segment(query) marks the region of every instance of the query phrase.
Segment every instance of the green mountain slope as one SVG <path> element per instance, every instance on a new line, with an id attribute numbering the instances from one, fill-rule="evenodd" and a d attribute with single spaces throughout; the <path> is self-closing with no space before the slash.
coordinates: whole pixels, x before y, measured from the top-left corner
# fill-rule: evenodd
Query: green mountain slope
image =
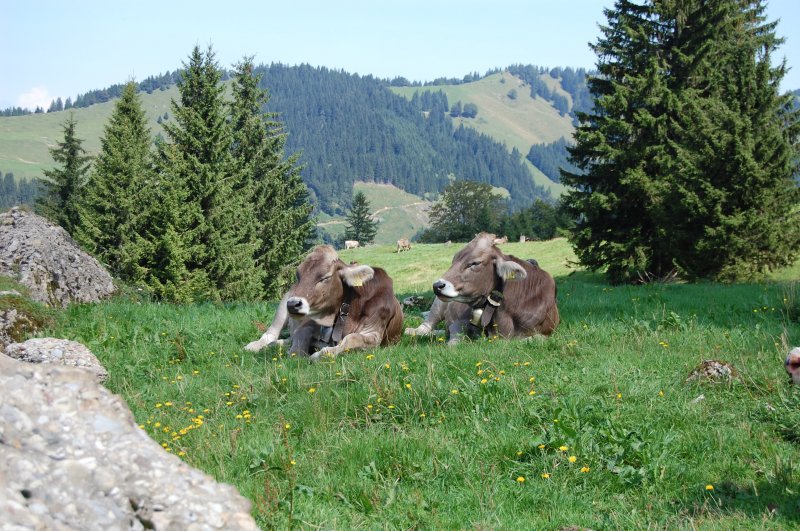
<path id="1" fill-rule="evenodd" d="M 540 97 L 531 98 L 528 84 L 506 71 L 488 76 L 477 81 L 462 84 L 403 87 L 391 87 L 392 91 L 410 99 L 417 93 L 428 91 L 435 92 L 440 91 L 445 94 L 451 106 L 458 101 L 477 104 L 478 112 L 476 118 L 453 118 L 455 126 L 463 124 L 491 137 L 506 146 L 509 151 L 515 148 L 524 156 L 533 144 L 550 143 L 562 137 L 570 138 L 574 130 L 571 117 L 567 115 L 562 116 L 550 102 Z M 527 161 L 536 185 L 544 186 L 556 197 L 564 191 L 564 186 L 553 182 Z M 552 90 L 570 99 L 570 95 L 560 87 L 558 81 L 547 75 L 541 75 L 541 79 Z M 509 96 L 512 91 L 516 91 L 516 99 Z"/>
<path id="2" fill-rule="evenodd" d="M 106 123 L 112 112 L 115 101 L 110 101 L 88 107 L 50 113 L 0 118 L 0 171 L 13 173 L 16 178 L 29 179 L 42 177 L 42 170 L 52 168 L 53 162 L 49 153 L 49 148 L 54 147 L 63 137 L 62 124 L 72 112 L 77 122 L 78 137 L 84 140 L 83 146 L 90 155 L 96 155 L 100 148 L 100 138 Z M 175 86 L 165 91 L 155 91 L 151 94 L 142 94 L 142 102 L 154 135 L 161 131 L 161 127 L 157 122 L 158 117 L 170 112 L 170 100 L 178 94 Z"/>

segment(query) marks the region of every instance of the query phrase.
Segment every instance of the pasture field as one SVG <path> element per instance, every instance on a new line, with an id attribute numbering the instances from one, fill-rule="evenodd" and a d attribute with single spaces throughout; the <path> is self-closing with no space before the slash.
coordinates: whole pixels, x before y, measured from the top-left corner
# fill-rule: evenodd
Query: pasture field
<path id="1" fill-rule="evenodd" d="M 222 481 L 232 483 L 253 502 L 253 513 L 262 528 L 394 529 L 399 528 L 559 529 L 570 526 L 597 529 L 800 529 L 800 391 L 791 387 L 781 362 L 787 351 L 783 338 L 800 345 L 799 303 L 797 267 L 779 281 L 739 285 L 675 284 L 611 287 L 596 275 L 570 269 L 571 250 L 564 240 L 503 245 L 505 252 L 536 259 L 557 278 L 562 323 L 553 336 L 545 340 L 480 340 L 449 348 L 437 339 L 404 337 L 398 345 L 371 351 L 351 352 L 331 362 L 311 364 L 275 347 L 253 355 L 241 347 L 261 334 L 256 327 L 271 320 L 275 303 L 200 304 L 185 306 L 152 303 L 129 294 L 98 305 L 73 306 L 59 315 L 53 329 L 40 332 L 86 343 L 110 372 L 108 387 L 125 398 L 142 428 L 171 452 Z M 418 245 L 399 256 L 390 245 L 341 252 L 341 258 L 384 267 L 393 276 L 398 297 L 420 294 L 431 300 L 430 284 L 445 270 L 459 245 Z M 737 368 L 732 382 L 685 382 L 690 371 L 705 359 L 723 360 Z M 406 311 L 406 325 L 415 326 L 421 321 L 420 309 Z"/>

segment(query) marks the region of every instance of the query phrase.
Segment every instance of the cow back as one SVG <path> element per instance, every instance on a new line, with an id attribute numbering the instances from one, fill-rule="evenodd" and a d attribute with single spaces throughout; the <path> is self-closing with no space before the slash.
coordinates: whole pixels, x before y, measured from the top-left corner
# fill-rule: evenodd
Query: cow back
<path id="1" fill-rule="evenodd" d="M 514 325 L 514 331 L 507 335 L 520 336 L 526 336 L 535 333 L 550 335 L 558 325 L 560 318 L 557 306 L 557 291 L 554 279 L 548 272 L 542 269 L 533 261 L 521 260 L 516 257 L 507 255 L 506 259 L 512 260 L 524 268 L 527 274 L 527 278 L 506 282 L 503 291 L 503 300 L 501 305 L 498 309 L 498 319 L 510 318 Z"/>
<path id="2" fill-rule="evenodd" d="M 393 282 L 384 269 L 375 267 L 372 279 L 357 287 L 346 286 L 345 298 L 350 297 L 350 308 L 345 329 L 345 335 L 356 332 L 364 333 L 365 329 L 378 331 L 382 334 L 381 345 L 397 342 L 401 335 L 403 320 L 403 313 L 402 308 L 393 291 Z"/>

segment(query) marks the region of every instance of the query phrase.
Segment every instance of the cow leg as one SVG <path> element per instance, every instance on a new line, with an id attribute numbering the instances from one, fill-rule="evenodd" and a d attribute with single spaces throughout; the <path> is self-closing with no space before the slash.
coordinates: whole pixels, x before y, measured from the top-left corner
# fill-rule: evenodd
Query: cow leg
<path id="1" fill-rule="evenodd" d="M 433 302 L 427 317 L 422 324 L 415 328 L 405 328 L 405 335 L 420 336 L 429 336 L 436 335 L 434 331 L 435 327 L 443 320 L 444 320 L 447 309 L 449 303 L 443 301 L 436 297 Z"/>
<path id="2" fill-rule="evenodd" d="M 326 347 L 318 351 L 309 357 L 311 361 L 318 361 L 324 358 L 334 358 L 343 352 L 359 349 L 371 348 L 380 345 L 382 334 L 377 331 L 371 332 L 351 333 L 344 337 L 339 344 L 333 347 Z"/>
<path id="3" fill-rule="evenodd" d="M 298 355 L 307 356 L 311 350 L 311 345 L 315 332 L 319 326 L 316 322 L 309 320 L 299 325 L 294 331 L 292 335 L 292 345 L 289 352 L 290 355 Z"/>
<path id="4" fill-rule="evenodd" d="M 288 313 L 286 303 L 289 297 L 288 291 L 280 301 L 277 308 L 276 313 L 270 326 L 260 339 L 247 344 L 244 348 L 249 351 L 256 352 L 278 341 L 280 334 L 288 319 Z"/>

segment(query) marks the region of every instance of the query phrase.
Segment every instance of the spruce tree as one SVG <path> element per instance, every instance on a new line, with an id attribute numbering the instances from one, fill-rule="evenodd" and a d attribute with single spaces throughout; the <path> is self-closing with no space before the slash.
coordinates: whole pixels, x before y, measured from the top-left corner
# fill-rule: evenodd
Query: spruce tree
<path id="1" fill-rule="evenodd" d="M 252 210 L 243 206 L 244 198 L 236 195 L 236 188 L 247 180 L 235 166 L 231 148 L 233 139 L 224 96 L 224 87 L 220 82 L 223 74 L 214 60 L 214 52 L 209 48 L 205 54 L 195 47 L 183 72 L 179 90 L 181 100 L 172 104 L 172 119 L 164 124 L 166 139 L 158 148 L 160 169 L 163 177 L 176 183 L 178 196 L 185 192 L 187 200 L 181 209 L 187 228 L 180 236 L 184 243 L 188 281 L 198 298 L 218 299 L 252 298 L 258 295 L 260 274 L 256 268 L 255 257 L 259 242 L 253 238 Z"/>
<path id="2" fill-rule="evenodd" d="M 798 189 L 791 181 L 796 153 L 797 116 L 787 111 L 786 100 L 776 92 L 785 69 L 770 67 L 770 55 L 779 40 L 774 37 L 774 24 L 763 24 L 763 2 L 730 0 L 650 1 L 641 5 L 619 0 L 606 13 L 609 22 L 593 49 L 599 56 L 598 75 L 588 81 L 595 105 L 592 114 L 579 114 L 582 122 L 575 135 L 576 147 L 569 149 L 573 161 L 585 174 L 563 172 L 564 183 L 573 186 L 565 202 L 577 221 L 571 240 L 581 261 L 592 269 L 605 269 L 613 282 L 665 276 L 674 269 L 687 278 L 734 279 L 784 264 L 793 258 L 799 243 L 796 205 Z"/>
<path id="3" fill-rule="evenodd" d="M 64 140 L 58 143 L 58 147 L 50 148 L 50 154 L 58 166 L 50 170 L 44 170 L 44 174 L 48 180 L 44 181 L 41 194 L 37 199 L 36 211 L 53 222 L 64 228 L 68 233 L 73 234 L 76 227 L 80 222 L 79 205 L 79 199 L 83 189 L 91 163 L 91 157 L 87 156 L 82 144 L 83 140 L 77 137 L 76 129 L 77 123 L 71 113 L 69 117 L 63 124 Z"/>
<path id="4" fill-rule="evenodd" d="M 130 252 L 124 249 L 130 243 L 135 220 L 149 205 L 142 200 L 143 191 L 152 175 L 152 169 L 150 149 L 151 138 L 145 115 L 134 82 L 129 82 L 124 88 L 101 138 L 101 149 L 81 199 L 81 222 L 76 232 L 76 239 L 86 248 L 118 274 L 120 274 L 120 254 Z"/>
<path id="5" fill-rule="evenodd" d="M 370 205 L 364 193 L 359 191 L 354 195 L 350 211 L 347 216 L 347 223 L 344 236 L 344 240 L 354 240 L 358 241 L 362 244 L 372 243 L 377 232 L 377 221 L 373 221 L 370 214 Z"/>
<path id="6" fill-rule="evenodd" d="M 240 173 L 234 189 L 238 197 L 249 198 L 244 208 L 252 209 L 255 223 L 251 226 L 251 237 L 260 242 L 255 254 L 263 282 L 263 295 L 268 298 L 280 297 L 292 275 L 294 268 L 286 266 L 298 261 L 314 228 L 310 216 L 312 207 L 308 200 L 308 191 L 301 178 L 296 154 L 284 159 L 286 136 L 273 113 L 262 114 L 262 109 L 269 99 L 268 92 L 260 87 L 261 76 L 254 76 L 252 58 L 247 57 L 235 66 L 231 112 L 233 135 L 233 156 Z"/>

